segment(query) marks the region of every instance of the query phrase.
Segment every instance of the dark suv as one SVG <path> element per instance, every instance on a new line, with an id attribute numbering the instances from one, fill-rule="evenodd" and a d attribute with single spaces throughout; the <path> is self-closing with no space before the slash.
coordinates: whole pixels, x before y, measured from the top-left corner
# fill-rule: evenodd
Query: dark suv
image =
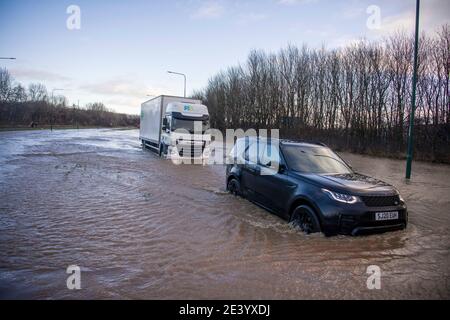
<path id="1" fill-rule="evenodd" d="M 322 232 L 326 235 L 341 234 L 360 234 L 381 232 L 406 228 L 408 217 L 407 207 L 396 188 L 382 181 L 354 172 L 346 162 L 329 148 L 321 144 L 249 137 L 237 140 L 228 158 L 226 173 L 227 190 L 236 195 L 240 195 L 287 220 L 306 233 Z"/>

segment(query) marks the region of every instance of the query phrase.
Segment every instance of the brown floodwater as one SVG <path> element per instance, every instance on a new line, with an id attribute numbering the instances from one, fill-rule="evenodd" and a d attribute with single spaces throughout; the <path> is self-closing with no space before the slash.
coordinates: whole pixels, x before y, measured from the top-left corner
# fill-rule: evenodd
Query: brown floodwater
<path id="1" fill-rule="evenodd" d="M 450 298 L 450 166 L 413 162 L 413 180 L 408 184 L 404 179 L 404 161 L 347 154 L 341 154 L 359 172 L 374 176 L 397 186 L 408 204 L 410 218 L 407 230 L 362 237 L 339 236 L 327 238 L 320 234 L 304 235 L 284 221 L 249 202 L 225 193 L 224 166 L 176 166 L 140 148 L 137 131 L 103 130 L 86 130 L 11 132 L 0 132 L 0 298 L 65 299 L 168 299 L 270 299 L 327 298 L 347 299 L 400 298 Z M 366 286 L 368 265 L 378 265 L 381 269 L 381 290 L 369 290 Z M 70 265 L 81 266 L 81 290 L 68 290 L 66 268 Z"/>

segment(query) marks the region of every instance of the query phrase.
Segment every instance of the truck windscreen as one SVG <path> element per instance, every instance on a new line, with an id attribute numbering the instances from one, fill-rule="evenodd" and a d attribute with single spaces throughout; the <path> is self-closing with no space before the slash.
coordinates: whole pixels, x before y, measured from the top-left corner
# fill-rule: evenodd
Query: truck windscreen
<path id="1" fill-rule="evenodd" d="M 174 117 L 173 116 L 172 121 L 171 130 L 174 131 L 178 129 L 184 129 L 190 132 L 190 133 L 194 133 L 194 125 L 196 122 L 201 124 L 202 132 L 203 134 L 209 127 L 209 121 L 207 120 L 197 120 L 178 119 Z"/>

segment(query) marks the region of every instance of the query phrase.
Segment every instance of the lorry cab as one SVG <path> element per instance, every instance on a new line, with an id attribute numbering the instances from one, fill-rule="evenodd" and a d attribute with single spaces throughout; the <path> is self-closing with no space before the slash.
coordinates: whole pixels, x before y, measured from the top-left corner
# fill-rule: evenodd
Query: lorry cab
<path id="1" fill-rule="evenodd" d="M 209 115 L 207 107 L 201 104 L 192 104 L 177 102 L 170 102 L 167 106 L 162 125 L 161 142 L 161 154 L 167 158 L 176 159 L 188 158 L 195 159 L 207 159 L 209 156 L 209 151 L 210 135 L 204 133 L 209 129 Z"/>

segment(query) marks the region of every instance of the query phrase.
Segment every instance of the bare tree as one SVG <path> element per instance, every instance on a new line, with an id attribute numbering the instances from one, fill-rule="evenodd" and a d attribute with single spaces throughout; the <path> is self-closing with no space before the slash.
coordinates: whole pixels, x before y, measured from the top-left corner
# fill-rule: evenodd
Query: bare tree
<path id="1" fill-rule="evenodd" d="M 196 92 L 196 97 L 201 97 L 210 107 L 212 125 L 220 129 L 229 128 L 279 128 L 285 137 L 318 140 L 322 140 L 338 148 L 361 152 L 375 153 L 396 156 L 404 154 L 411 103 L 413 37 L 400 32 L 378 42 L 361 41 L 348 47 L 331 50 L 289 46 L 275 54 L 257 50 L 251 51 L 245 65 L 228 68 L 212 77 L 204 90 Z M 450 26 L 445 24 L 433 38 L 423 34 L 420 40 L 416 120 L 416 153 L 419 158 L 450 163 L 450 112 L 449 108 Z"/>

